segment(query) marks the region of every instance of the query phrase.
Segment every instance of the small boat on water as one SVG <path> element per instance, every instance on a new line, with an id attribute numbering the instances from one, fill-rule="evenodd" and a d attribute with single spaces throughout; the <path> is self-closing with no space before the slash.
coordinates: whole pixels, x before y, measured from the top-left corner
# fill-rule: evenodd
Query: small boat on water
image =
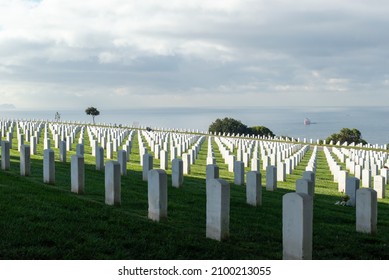
<path id="1" fill-rule="evenodd" d="M 311 123 L 310 119 L 306 118 L 304 120 L 304 125 L 310 125 Z"/>

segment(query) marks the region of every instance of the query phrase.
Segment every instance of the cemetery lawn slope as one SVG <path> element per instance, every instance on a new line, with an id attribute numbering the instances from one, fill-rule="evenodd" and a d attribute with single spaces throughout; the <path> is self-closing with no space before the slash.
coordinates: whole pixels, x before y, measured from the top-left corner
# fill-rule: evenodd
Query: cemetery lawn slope
<path id="1" fill-rule="evenodd" d="M 11 149 L 11 169 L 7 171 L 0 170 L 0 259 L 185 259 L 282 259 L 282 195 L 295 190 L 295 182 L 302 176 L 312 151 L 308 151 L 300 164 L 291 175 L 287 175 L 286 182 L 278 182 L 278 191 L 270 192 L 263 187 L 263 204 L 259 207 L 253 207 L 246 204 L 245 187 L 233 185 L 233 174 L 228 171 L 214 141 L 213 143 L 217 164 L 220 168 L 220 177 L 230 182 L 231 192 L 230 237 L 227 241 L 219 242 L 206 238 L 206 220 L 205 171 L 208 140 L 204 142 L 198 158 L 192 168 L 191 175 L 185 175 L 183 188 L 171 188 L 171 166 L 168 170 L 168 218 L 160 222 L 154 222 L 148 219 L 147 182 L 142 181 L 142 169 L 139 164 L 139 149 L 137 137 L 134 137 L 130 161 L 127 165 L 128 174 L 121 178 L 121 206 L 109 206 L 104 204 L 104 172 L 95 170 L 95 158 L 91 156 L 91 148 L 85 135 L 85 195 L 78 195 L 70 192 L 70 156 L 75 154 L 75 147 L 68 153 L 68 160 L 65 164 L 58 161 L 58 149 L 54 149 L 56 156 L 55 169 L 56 181 L 54 185 L 44 184 L 42 178 L 43 160 L 43 150 L 40 143 L 37 155 L 31 156 L 32 161 L 31 176 L 25 177 L 20 176 L 19 165 L 19 154 L 16 149 Z M 337 184 L 333 182 L 323 151 L 318 151 L 313 230 L 313 259 L 389 259 L 389 198 L 379 200 L 378 211 L 378 232 L 374 236 L 355 232 L 355 208 L 334 205 L 341 195 L 337 190 Z M 263 186 L 266 182 L 265 172 L 261 169 Z M 154 159 L 154 168 L 159 168 L 159 160 Z"/>

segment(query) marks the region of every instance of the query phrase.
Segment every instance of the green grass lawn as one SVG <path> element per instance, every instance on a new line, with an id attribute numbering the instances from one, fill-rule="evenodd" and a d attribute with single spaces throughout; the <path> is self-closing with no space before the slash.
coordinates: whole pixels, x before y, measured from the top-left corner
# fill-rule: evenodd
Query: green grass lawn
<path id="1" fill-rule="evenodd" d="M 295 189 L 295 181 L 301 177 L 312 151 L 308 152 L 299 166 L 291 175 L 287 175 L 287 182 L 279 182 L 277 191 L 269 192 L 263 187 L 263 206 L 253 207 L 246 204 L 245 187 L 233 185 L 233 174 L 228 172 L 215 142 L 212 143 L 220 170 L 220 177 L 230 182 L 231 192 L 230 237 L 227 241 L 219 242 L 205 238 L 206 213 L 205 174 L 208 140 L 204 141 L 199 157 L 191 170 L 191 175 L 185 176 L 183 188 L 178 189 L 171 187 L 170 168 L 168 172 L 168 218 L 160 223 L 148 220 L 147 183 L 142 181 L 142 170 L 139 164 L 139 156 L 137 135 L 134 136 L 131 156 L 128 165 L 128 175 L 121 178 L 122 198 L 121 206 L 107 206 L 104 202 L 104 171 L 95 171 L 95 159 L 91 155 L 88 138 L 85 132 L 85 195 L 78 195 L 70 192 L 70 156 L 75 153 L 75 143 L 72 152 L 68 152 L 68 163 L 59 163 L 59 150 L 55 149 L 56 167 L 56 185 L 43 184 L 43 134 L 41 137 L 37 155 L 32 156 L 31 176 L 21 178 L 19 168 L 19 154 L 17 150 L 16 132 L 14 135 L 13 148 L 11 152 L 11 171 L 0 171 L 0 259 L 220 259 L 282 259 L 282 196 Z M 319 150 L 317 161 L 316 190 L 314 203 L 313 244 L 313 259 L 389 259 L 389 198 L 379 200 L 378 211 L 378 231 L 376 235 L 361 234 L 355 231 L 355 208 L 334 205 L 340 198 L 341 194 L 337 192 L 337 184 L 332 182 L 332 178 L 323 152 Z M 159 168 L 159 161 L 154 159 L 154 168 Z M 265 185 L 265 172 L 261 171 L 263 185 Z"/>

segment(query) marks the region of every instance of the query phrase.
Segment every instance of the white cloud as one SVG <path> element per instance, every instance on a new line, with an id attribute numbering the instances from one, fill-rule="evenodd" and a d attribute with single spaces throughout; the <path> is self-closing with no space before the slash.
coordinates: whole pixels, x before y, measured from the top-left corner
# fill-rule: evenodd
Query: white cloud
<path id="1" fill-rule="evenodd" d="M 199 59 L 210 60 L 214 60 L 224 62 L 229 62 L 234 60 L 233 50 L 221 44 L 198 40 L 194 41 L 189 41 L 182 44 L 179 49 L 179 53 L 189 57 L 193 56 Z"/>
<path id="2" fill-rule="evenodd" d="M 103 52 L 98 55 L 99 61 L 101 63 L 112 63 L 120 61 L 118 55 L 114 54 L 110 52 Z"/>
<path id="3" fill-rule="evenodd" d="M 389 1 L 336 0 L 298 1 L 280 0 L 269 1 L 261 0 L 192 0 L 150 1 L 102 0 L 49 0 L 38 1 L 16 0 L 0 0 L 0 88 L 7 84 L 7 91 L 15 93 L 8 98 L 21 105 L 27 100 L 33 104 L 38 93 L 42 96 L 48 94 L 70 107 L 74 100 L 87 99 L 92 92 L 106 91 L 124 98 L 149 95 L 158 96 L 169 94 L 177 104 L 189 97 L 193 98 L 193 105 L 200 104 L 201 96 L 218 95 L 220 105 L 240 103 L 243 95 L 259 96 L 276 101 L 270 94 L 273 93 L 281 104 L 291 104 L 292 98 L 303 105 L 313 94 L 320 104 L 331 102 L 327 94 L 356 93 L 361 97 L 354 100 L 364 106 L 363 97 L 370 100 L 372 95 L 382 95 L 387 86 L 387 60 L 389 56 L 389 40 L 387 34 Z M 116 103 L 112 100 L 107 100 L 103 94 L 96 94 L 95 98 L 102 104 Z M 77 97 L 65 92 L 77 89 Z M 228 99 L 220 99 L 220 94 L 228 94 Z M 16 94 L 24 95 L 23 99 L 12 97 Z M 173 93 L 184 97 L 173 98 Z M 349 105 L 349 100 L 344 99 L 345 104 Z M 336 105 L 342 105 L 337 98 Z M 71 99 L 65 101 L 61 96 Z"/>
<path id="4" fill-rule="evenodd" d="M 3 73 L 12 74 L 13 72 L 11 69 L 5 66 L 0 66 L 0 74 L 2 72 Z"/>
<path id="5" fill-rule="evenodd" d="M 348 79 L 336 78 L 332 78 L 327 80 L 327 88 L 332 91 L 345 92 L 346 92 L 349 90 L 348 85 L 349 85 L 349 81 Z"/>

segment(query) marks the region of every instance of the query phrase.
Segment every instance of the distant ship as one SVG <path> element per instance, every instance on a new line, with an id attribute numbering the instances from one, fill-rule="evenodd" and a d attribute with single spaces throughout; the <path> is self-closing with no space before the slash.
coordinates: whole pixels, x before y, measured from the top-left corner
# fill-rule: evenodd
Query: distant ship
<path id="1" fill-rule="evenodd" d="M 304 120 L 304 125 L 310 125 L 311 123 L 310 119 L 306 118 Z"/>

